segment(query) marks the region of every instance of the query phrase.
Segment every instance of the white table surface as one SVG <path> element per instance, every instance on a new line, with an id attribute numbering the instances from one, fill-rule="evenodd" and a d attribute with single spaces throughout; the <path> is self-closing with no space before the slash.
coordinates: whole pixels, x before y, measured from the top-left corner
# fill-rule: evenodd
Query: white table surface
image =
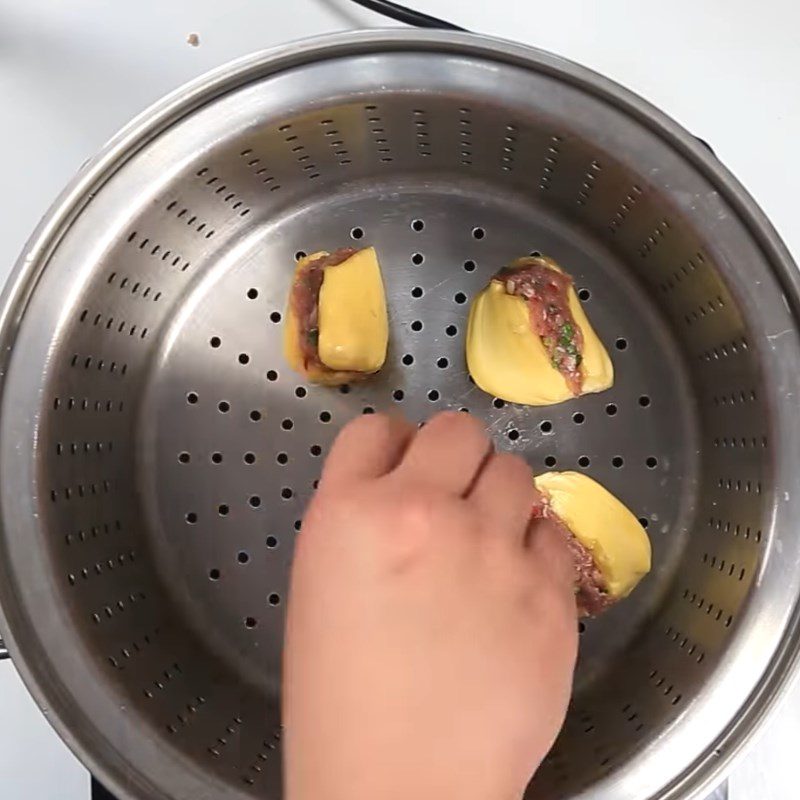
<path id="1" fill-rule="evenodd" d="M 116 0 L 0 0 L 0 269 L 1 284 L 31 230 L 67 179 L 125 122 L 169 90 L 227 60 L 281 42 L 323 32 L 390 24 L 344 0 L 143 0 L 124 4 Z M 800 4 L 786 0 L 672 0 L 668 3 L 621 0 L 573 0 L 561 4 L 524 0 L 409 0 L 415 7 L 474 30 L 539 46 L 597 70 L 640 93 L 708 142 L 762 205 L 796 257 L 800 256 L 800 223 L 797 198 L 800 164 L 793 149 L 800 140 Z M 10 661 L 0 663 L 0 796 L 9 800 L 89 800 L 88 775 L 59 740 L 23 688 Z M 731 779 L 730 800 L 795 800 L 799 793 L 790 777 L 796 757 L 793 746 L 800 736 L 800 690 L 795 690 Z M 199 47 L 186 42 L 189 33 L 199 34 Z"/>

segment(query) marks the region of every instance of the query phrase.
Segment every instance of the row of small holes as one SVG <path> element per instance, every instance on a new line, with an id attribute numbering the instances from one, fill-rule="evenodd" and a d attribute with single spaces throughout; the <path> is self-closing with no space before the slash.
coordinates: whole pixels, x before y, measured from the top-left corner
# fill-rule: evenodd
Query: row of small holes
<path id="1" fill-rule="evenodd" d="M 243 723 L 243 721 L 240 716 L 235 716 L 225 727 L 225 733 L 226 733 L 232 736 L 236 734 Z M 215 757 L 219 757 L 221 754 L 218 748 L 220 746 L 225 747 L 228 743 L 228 739 L 222 734 L 211 747 L 207 748 L 208 752 Z"/>
<path id="2" fill-rule="evenodd" d="M 752 535 L 756 542 L 760 543 L 762 539 L 762 532 L 760 529 L 752 530 L 750 526 L 743 526 L 737 523 L 732 524 L 730 521 L 724 521 L 713 516 L 709 518 L 708 525 L 718 531 L 723 531 L 727 533 L 733 532 L 734 537 L 742 536 L 745 540 L 749 540 Z"/>
<path id="3" fill-rule="evenodd" d="M 738 479 L 736 480 L 730 478 L 724 479 L 719 477 L 718 482 L 718 488 L 726 490 L 739 492 L 744 491 L 747 493 L 754 492 L 760 495 L 762 492 L 762 486 L 760 481 L 753 482 L 749 480 L 743 481 Z"/>
<path id="4" fill-rule="evenodd" d="M 116 559 L 110 558 L 102 562 L 98 561 L 93 565 L 91 570 L 85 567 L 81 569 L 78 573 L 68 573 L 67 577 L 68 583 L 72 586 L 76 585 L 78 574 L 83 580 L 87 580 L 92 573 L 97 576 L 102 575 L 105 569 L 114 570 L 117 566 L 122 567 L 129 563 L 134 563 L 136 560 L 136 554 L 134 550 L 130 550 L 125 553 L 121 553 L 117 555 Z"/>
<path id="5" fill-rule="evenodd" d="M 411 289 L 410 295 L 415 299 L 419 299 L 424 296 L 424 287 L 416 286 Z M 458 304 L 465 304 L 468 298 L 464 292 L 457 292 L 453 297 L 453 301 Z"/>
<path id="6" fill-rule="evenodd" d="M 721 296 L 718 296 L 711 300 L 707 301 L 705 305 L 701 305 L 684 316 L 684 320 L 687 325 L 691 325 L 710 314 L 716 313 L 714 312 L 725 307 L 725 303 Z"/>
<path id="7" fill-rule="evenodd" d="M 212 463 L 216 465 L 223 463 L 224 457 L 220 451 L 215 451 L 210 454 L 209 458 Z M 243 454 L 242 459 L 246 464 L 251 465 L 256 462 L 256 457 L 255 453 L 248 451 Z M 191 454 L 187 451 L 181 451 L 178 455 L 178 461 L 183 464 L 187 464 L 191 462 Z"/>
<path id="8" fill-rule="evenodd" d="M 413 118 L 414 132 L 416 143 L 417 155 L 428 158 L 431 154 L 428 125 L 425 111 L 421 109 L 413 109 Z"/>
<path id="9" fill-rule="evenodd" d="M 65 534 L 65 541 L 68 547 L 75 541 L 83 543 L 90 538 L 98 538 L 101 532 L 101 525 L 92 525 L 88 534 L 85 530 L 80 529 L 75 533 L 69 533 Z M 122 531 L 122 526 L 120 520 L 115 520 L 112 526 L 105 522 L 102 526 L 102 532 L 107 535 L 111 533 L 112 528 L 118 532 Z"/>
<path id="10" fill-rule="evenodd" d="M 747 351 L 749 348 L 749 344 L 746 338 L 742 337 L 741 338 L 715 347 L 700 354 L 699 359 L 707 361 L 718 360 L 730 356 L 736 355 L 741 351 Z"/>
<path id="11" fill-rule="evenodd" d="M 185 706 L 189 716 L 187 716 L 182 713 L 177 713 L 175 719 L 178 724 L 177 726 L 172 723 L 169 723 L 165 726 L 169 733 L 174 734 L 180 727 L 184 727 L 189 724 L 191 716 L 197 713 L 198 709 L 205 702 L 203 698 L 197 697 L 194 703 L 189 703 Z"/>
<path id="12" fill-rule="evenodd" d="M 215 195 L 219 195 L 225 204 L 231 204 L 231 209 L 238 212 L 240 217 L 244 217 L 250 213 L 250 209 L 244 206 L 243 202 L 237 199 L 236 193 L 229 190 L 226 184 L 220 183 L 220 179 L 214 175 L 204 181 L 204 185 L 213 191 Z M 196 173 L 197 177 L 204 178 L 210 170 L 205 166 Z"/>
<path id="13" fill-rule="evenodd" d="M 757 401 L 757 395 L 755 390 L 751 389 L 748 393 L 741 389 L 739 393 L 733 392 L 729 395 L 714 395 L 712 398 L 715 406 L 751 402 Z"/>
<path id="14" fill-rule="evenodd" d="M 143 652 L 146 647 L 150 645 L 152 640 L 149 635 L 144 635 L 141 641 L 141 645 L 137 640 L 132 640 L 129 646 L 124 646 L 120 648 L 119 652 L 123 659 L 126 661 Z M 115 656 L 108 656 L 108 662 L 114 667 L 121 670 L 125 669 L 124 661 L 120 662 Z"/>
<path id="15" fill-rule="evenodd" d="M 190 702 L 186 704 L 186 709 L 189 714 L 193 715 L 206 703 L 206 699 L 201 696 L 196 696 Z M 188 724 L 189 719 L 179 712 L 176 716 L 177 721 L 182 725 Z M 168 724 L 167 729 L 170 733 L 174 733 L 178 730 L 175 726 Z M 148 688 L 145 692 L 145 696 L 149 698 L 153 698 L 153 694 Z M 178 664 L 174 664 L 172 669 L 176 669 L 180 674 L 180 668 Z M 170 674 L 168 670 L 164 674 Z"/>
<path id="16" fill-rule="evenodd" d="M 90 369 L 94 363 L 98 371 L 102 371 L 106 365 L 104 359 L 99 359 L 95 362 L 92 356 L 87 356 L 81 360 L 80 354 L 74 353 L 70 362 L 70 366 L 78 368 L 81 364 L 84 369 Z M 108 365 L 108 371 L 112 374 L 117 373 L 117 361 L 111 361 Z M 126 362 L 120 366 L 119 374 L 123 376 L 127 373 L 128 366 Z"/>
<path id="17" fill-rule="evenodd" d="M 485 238 L 487 232 L 483 227 L 477 226 L 471 229 L 471 234 L 474 239 L 481 240 Z M 425 220 L 417 218 L 412 220 L 410 224 L 412 230 L 419 233 L 425 229 Z M 359 227 L 353 227 L 350 232 L 351 238 L 358 240 L 364 238 L 365 232 L 363 228 Z M 465 270 L 470 272 L 475 270 L 477 263 L 471 260 L 466 260 L 463 265 Z M 301 250 L 295 257 L 298 260 L 306 255 Z M 420 261 L 413 263 L 423 263 Z"/>
<path id="18" fill-rule="evenodd" d="M 539 187 L 542 191 L 550 188 L 553 173 L 558 164 L 558 160 L 560 155 L 560 149 L 559 145 L 563 141 L 563 137 L 555 135 L 550 137 L 550 143 L 548 146 L 540 179 Z"/>
<path id="19" fill-rule="evenodd" d="M 328 127 L 333 124 L 333 120 L 327 119 L 320 120 L 320 125 L 326 127 L 324 134 L 328 142 L 328 145 L 332 148 L 340 166 L 349 165 L 351 162 L 349 151 L 341 138 L 337 138 L 341 135 L 338 130 Z"/>
<path id="20" fill-rule="evenodd" d="M 71 397 L 64 402 L 59 397 L 55 397 L 53 403 L 53 409 L 58 410 L 62 408 L 68 411 L 77 410 L 88 411 L 91 407 L 96 412 L 112 412 L 116 410 L 118 412 L 123 412 L 125 406 L 123 400 L 116 401 L 109 399 L 105 401 L 97 400 L 93 402 L 87 398 L 83 398 L 79 400 Z"/>
<path id="21" fill-rule="evenodd" d="M 240 157 L 247 158 L 247 166 L 253 170 L 255 175 L 260 179 L 261 183 L 266 185 L 271 184 L 270 189 L 272 191 L 280 190 L 281 186 L 275 183 L 275 176 L 271 174 L 269 169 L 265 166 L 261 165 L 261 159 L 253 154 L 253 149 L 246 149 L 240 153 Z"/>
<path id="22" fill-rule="evenodd" d="M 553 423 L 548 420 L 544 420 L 539 424 L 539 428 L 542 433 L 547 434 L 553 433 Z M 638 400 L 639 407 L 645 408 L 651 406 L 651 398 L 647 395 L 641 395 Z M 573 423 L 578 424 L 583 424 L 586 419 L 584 412 L 575 412 L 572 416 Z M 617 413 L 617 406 L 613 404 L 607 404 L 605 411 L 611 417 Z M 498 409 L 505 407 L 505 401 L 495 397 L 493 401 L 494 407 Z"/>
<path id="23" fill-rule="evenodd" d="M 612 234 L 616 233 L 625 220 L 643 192 L 639 186 L 633 185 L 630 191 L 620 205 L 611 222 L 608 227 Z"/>
<path id="24" fill-rule="evenodd" d="M 663 219 L 638 249 L 640 257 L 645 258 L 650 254 L 665 236 L 666 231 L 671 228 L 667 220 Z"/>
<path id="25" fill-rule="evenodd" d="M 298 136 L 290 132 L 285 138 L 286 143 L 290 145 L 291 151 L 294 155 L 301 170 L 309 179 L 314 179 L 319 177 L 317 165 L 311 162 L 311 157 L 306 151 L 305 145 L 300 142 Z M 332 130 L 331 135 L 338 134 L 338 131 Z M 285 132 L 283 129 L 288 126 L 282 126 L 280 131 Z"/>
<path id="26" fill-rule="evenodd" d="M 266 762 L 269 758 L 269 753 L 275 750 L 280 739 L 280 729 L 273 734 L 274 741 L 263 740 L 262 745 L 263 749 L 256 754 L 256 758 L 248 767 L 249 771 L 257 776 L 262 773 L 262 768 L 260 762 Z M 242 781 L 248 785 L 254 785 L 256 778 L 249 774 L 243 774 L 241 777 Z"/>
<path id="27" fill-rule="evenodd" d="M 644 723 L 640 721 L 639 714 L 634 709 L 632 704 L 628 703 L 621 709 L 621 713 L 625 716 L 626 722 L 632 724 L 636 723 L 635 728 L 636 733 L 644 729 Z M 678 700 L 681 698 L 678 695 Z"/>
<path id="28" fill-rule="evenodd" d="M 193 228 L 198 233 L 204 233 L 204 237 L 208 239 L 212 238 L 215 232 L 214 230 L 209 228 L 207 224 L 191 213 L 188 208 L 184 207 L 177 212 L 177 218 L 184 221 L 188 226 Z M 174 200 L 167 205 L 167 211 L 172 211 L 178 207 L 178 202 Z"/>
<path id="29" fill-rule="evenodd" d="M 683 596 L 685 600 L 695 606 L 700 610 L 705 610 L 705 613 L 710 616 L 713 614 L 715 607 L 714 603 L 707 602 L 704 598 L 698 596 L 696 592 L 690 592 L 685 590 Z M 733 620 L 733 615 L 726 615 L 726 613 L 722 608 L 718 608 L 714 617 L 716 621 L 722 621 L 725 616 L 724 626 L 729 628 Z"/>
<path id="30" fill-rule="evenodd" d="M 152 287 L 146 286 L 142 289 L 142 284 L 138 281 L 134 281 L 123 275 L 118 285 L 118 289 L 125 290 L 130 283 L 130 292 L 135 296 L 139 295 L 139 290 L 143 289 L 140 296 L 144 299 L 149 297 L 152 291 Z M 111 272 L 107 280 L 108 285 L 113 285 L 119 273 Z M 158 291 L 153 294 L 152 298 L 153 302 L 157 302 L 162 296 L 162 292 Z"/>
<path id="31" fill-rule="evenodd" d="M 160 691 L 164 691 L 168 685 L 172 683 L 177 677 L 183 675 L 183 671 L 178 663 L 173 663 L 170 667 L 159 672 L 157 677 L 151 682 L 149 682 L 143 690 L 143 695 L 148 699 L 153 699 L 154 695 L 153 691 L 149 687 L 151 686 Z M 151 637 L 145 635 L 144 638 L 148 644 L 159 635 L 160 631 L 156 629 Z M 198 705 L 202 705 L 207 701 L 202 697 L 196 697 L 195 701 Z"/>
<path id="32" fill-rule="evenodd" d="M 516 152 L 517 132 L 517 128 L 515 124 L 510 123 L 505 126 L 505 134 L 503 140 L 501 162 L 501 168 L 506 172 L 513 172 Z"/>
<path id="33" fill-rule="evenodd" d="M 576 202 L 580 206 L 584 206 L 589 199 L 594 188 L 596 178 L 602 169 L 599 163 L 594 159 L 584 176 L 584 180 L 579 191 Z"/>
<path id="34" fill-rule="evenodd" d="M 725 559 L 719 559 L 714 555 L 709 556 L 709 553 L 703 553 L 703 563 L 722 572 L 725 572 L 726 563 Z M 727 572 L 729 577 L 733 577 L 737 570 L 735 563 L 731 562 L 728 566 Z M 738 580 L 740 581 L 744 580 L 746 572 L 745 568 L 738 569 Z"/>
<path id="35" fill-rule="evenodd" d="M 666 679 L 656 670 L 652 670 L 649 676 L 655 687 L 661 689 L 663 688 L 663 694 L 668 697 L 673 691 L 675 687 L 671 684 L 667 684 Z M 683 695 L 677 694 L 672 697 L 671 701 L 672 705 L 677 705 L 680 701 Z"/>
<path id="36" fill-rule="evenodd" d="M 248 499 L 248 504 L 253 508 L 260 508 L 262 501 L 260 495 L 251 495 Z M 224 503 L 217 506 L 217 512 L 219 516 L 227 516 L 230 512 L 230 506 Z M 190 513 L 186 515 L 187 521 L 193 523 L 197 521 L 197 515 L 191 511 Z"/>
<path id="37" fill-rule="evenodd" d="M 101 324 L 103 320 L 103 316 L 99 313 L 94 316 L 92 323 L 95 327 Z M 114 325 L 114 318 L 110 316 L 106 319 L 105 328 L 109 331 Z M 127 332 L 129 336 L 134 336 L 137 331 L 137 324 L 130 324 Z M 116 328 L 118 333 L 125 333 L 126 321 L 122 320 Z M 83 309 L 79 319 L 82 324 L 88 318 L 88 309 Z M 143 327 L 139 333 L 141 339 L 145 339 L 148 333 L 148 327 Z"/>
<path id="38" fill-rule="evenodd" d="M 248 504 L 251 508 L 256 509 L 260 508 L 262 504 L 262 497 L 259 495 L 250 495 L 247 499 Z M 193 525 L 197 523 L 199 519 L 198 513 L 194 511 L 190 511 L 185 514 L 184 518 L 187 524 Z M 290 487 L 283 487 L 281 490 L 281 498 L 288 501 L 294 497 L 294 490 Z M 217 514 L 222 517 L 228 516 L 230 512 L 230 505 L 223 503 L 217 506 Z"/>
<path id="39" fill-rule="evenodd" d="M 767 448 L 767 438 L 762 436 L 760 440 L 756 437 L 751 437 L 749 441 L 745 436 L 738 439 L 735 437 L 727 438 L 729 437 L 718 437 L 713 440 L 714 447 L 733 448 L 740 447 L 745 448 L 749 446 Z"/>
<path id="40" fill-rule="evenodd" d="M 472 159 L 472 148 L 473 144 L 472 139 L 473 133 L 472 129 L 471 110 L 465 107 L 459 108 L 459 140 L 457 144 L 460 154 L 461 164 L 465 166 L 471 166 L 473 162 Z"/>
<path id="41" fill-rule="evenodd" d="M 680 635 L 682 634 L 670 626 L 665 629 L 665 635 L 672 641 L 679 644 L 680 649 L 685 650 L 687 655 L 692 656 L 698 665 L 703 662 L 705 658 L 705 653 L 694 643 L 690 641 L 688 637 Z M 657 674 L 657 670 L 653 670 L 648 677 L 652 678 Z M 689 596 L 689 591 L 685 589 L 684 596 L 686 600 Z"/>
<path id="42" fill-rule="evenodd" d="M 142 251 L 147 250 L 148 255 L 152 257 L 159 257 L 164 262 L 170 260 L 173 267 L 180 267 L 181 271 L 185 271 L 190 268 L 191 263 L 179 254 L 174 254 L 171 250 L 164 248 L 159 243 L 151 243 L 150 239 L 146 237 L 140 240 L 138 244 L 138 249 Z M 136 231 L 132 231 L 127 238 L 127 242 L 132 244 L 136 239 L 138 235 Z M 124 288 L 124 281 L 128 279 L 124 279 L 120 284 L 120 288 Z"/>
<path id="43" fill-rule="evenodd" d="M 548 434 L 553 432 L 553 423 L 549 420 L 545 420 L 539 424 L 539 429 L 543 433 Z M 610 417 L 616 416 L 619 411 L 619 408 L 616 403 L 608 403 L 605 408 L 605 413 Z M 652 402 L 648 395 L 640 395 L 638 402 L 642 408 L 647 408 Z M 414 356 L 407 352 L 400 361 L 406 366 L 411 366 L 414 362 Z M 455 336 L 458 331 L 455 325 L 448 325 L 445 330 L 448 336 Z M 505 401 L 495 397 L 493 401 L 494 407 L 499 409 L 505 407 Z M 267 375 L 269 380 L 277 380 L 279 374 L 272 369 Z M 573 414 L 573 422 L 579 425 L 582 415 L 580 412 L 576 412 L 578 421 Z M 396 389 L 395 393 L 399 392 L 399 396 L 395 397 L 395 400 L 403 400 L 403 393 L 402 389 Z M 344 395 L 349 391 L 349 387 L 340 385 L 339 389 Z"/>
<path id="44" fill-rule="evenodd" d="M 368 105 L 363 108 L 367 114 L 367 120 L 379 160 L 383 163 L 391 163 L 393 159 L 389 145 L 388 140 L 385 136 L 385 131 L 376 105 Z"/>
<path id="45" fill-rule="evenodd" d="M 95 496 L 101 492 L 108 494 L 110 491 L 110 484 L 108 480 L 103 479 L 100 485 L 93 482 L 85 485 L 81 483 L 77 484 L 74 489 L 71 487 L 66 487 L 61 490 L 51 489 L 50 496 L 52 502 L 57 502 L 60 498 L 68 502 L 76 495 L 80 498 L 84 498 L 90 494 Z"/>
<path id="46" fill-rule="evenodd" d="M 222 400 L 217 403 L 217 408 L 220 413 L 229 413 L 232 408 L 228 400 Z M 186 394 L 186 402 L 191 405 L 198 404 L 200 399 L 198 394 L 192 391 Z M 249 411 L 249 417 L 251 421 L 256 422 L 260 421 L 263 416 L 262 412 L 256 409 Z"/>
<path id="47" fill-rule="evenodd" d="M 683 279 L 687 277 L 698 269 L 698 264 L 705 264 L 705 258 L 701 252 L 697 252 L 693 258 L 688 259 L 687 264 L 683 265 L 678 269 L 668 278 L 659 285 L 660 290 L 665 293 L 674 290 L 676 285 L 681 283 Z"/>
<path id="48" fill-rule="evenodd" d="M 112 619 L 116 613 L 120 613 L 126 610 L 126 602 L 120 599 L 116 601 L 114 608 L 109 605 L 104 606 L 102 610 L 102 614 L 95 612 L 90 616 L 95 624 L 99 624 L 104 616 L 108 619 Z M 131 592 L 126 599 L 132 604 L 145 600 L 147 596 L 144 592 Z"/>
<path id="49" fill-rule="evenodd" d="M 577 459 L 578 465 L 582 468 L 588 468 L 591 464 L 591 460 L 588 456 L 584 455 Z M 645 465 L 650 469 L 655 469 L 658 465 L 658 459 L 652 456 L 645 458 Z M 614 456 L 611 460 L 612 465 L 616 468 L 622 468 L 624 465 L 624 460 L 622 456 Z M 546 466 L 551 468 L 556 466 L 557 460 L 555 456 L 550 455 L 545 457 L 544 462 Z M 513 441 L 519 440 L 520 434 L 517 429 L 512 429 L 507 432 L 508 437 Z M 547 428 L 545 432 L 549 432 L 553 428 Z M 542 425 L 545 425 L 546 421 L 540 424 L 540 430 Z"/>

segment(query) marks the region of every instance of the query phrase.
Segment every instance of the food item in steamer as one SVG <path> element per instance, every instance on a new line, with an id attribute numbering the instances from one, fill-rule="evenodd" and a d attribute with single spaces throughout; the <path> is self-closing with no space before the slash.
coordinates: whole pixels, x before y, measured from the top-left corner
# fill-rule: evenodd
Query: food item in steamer
<path id="1" fill-rule="evenodd" d="M 638 520 L 625 505 L 601 485 L 586 475 L 574 472 L 550 472 L 534 477 L 534 483 L 539 495 L 532 517 L 552 519 L 566 539 L 574 563 L 576 601 L 580 616 L 595 616 L 629 594 L 651 569 L 651 548 L 649 538 Z"/>
<path id="2" fill-rule="evenodd" d="M 388 320 L 384 288 L 379 263 L 373 247 L 363 249 L 343 248 L 331 253 L 317 252 L 298 261 L 288 301 L 283 332 L 283 346 L 285 358 L 293 369 L 307 376 L 311 382 L 328 385 L 338 385 L 361 379 L 380 370 L 385 361 L 388 344 Z"/>
<path id="3" fill-rule="evenodd" d="M 466 350 L 468 369 L 476 384 L 485 391 L 509 402 L 531 405 L 555 404 L 583 394 L 603 391 L 613 384 L 613 367 L 607 352 L 594 331 L 575 292 L 572 279 L 551 259 L 541 255 L 516 259 L 498 273 L 470 305 Z"/>

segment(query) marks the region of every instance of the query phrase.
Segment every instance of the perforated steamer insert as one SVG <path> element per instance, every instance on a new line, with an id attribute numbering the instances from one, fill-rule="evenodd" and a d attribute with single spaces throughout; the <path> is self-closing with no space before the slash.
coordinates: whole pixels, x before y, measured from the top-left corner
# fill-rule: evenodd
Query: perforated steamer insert
<path id="1" fill-rule="evenodd" d="M 654 542 L 654 571 L 630 600 L 585 627 L 573 706 L 563 736 L 530 792 L 539 798 L 673 798 L 699 795 L 710 786 L 772 704 L 795 661 L 798 540 L 798 342 L 795 268 L 773 230 L 738 184 L 694 139 L 642 101 L 596 75 L 539 52 L 466 35 L 406 32 L 350 33 L 238 61 L 166 99 L 120 134 L 65 192 L 28 246 L 6 295 L 3 320 L 4 372 L 0 458 L 3 528 L 0 543 L 1 627 L 27 684 L 72 747 L 122 798 L 280 797 L 279 660 L 289 559 L 323 459 L 339 427 L 358 414 L 394 408 L 417 420 L 443 408 L 465 409 L 485 420 L 500 447 L 522 454 L 534 469 L 578 469 L 597 478 L 635 510 Z M 509 259 L 535 250 L 551 255 L 570 270 L 595 327 L 612 354 L 617 378 L 611 391 L 548 408 L 510 406 L 477 390 L 464 369 L 464 333 L 469 300 Z M 391 348 L 385 370 L 365 383 L 331 390 L 308 385 L 282 362 L 281 317 L 296 257 L 351 244 L 376 246 L 384 271 L 391 321 Z"/>

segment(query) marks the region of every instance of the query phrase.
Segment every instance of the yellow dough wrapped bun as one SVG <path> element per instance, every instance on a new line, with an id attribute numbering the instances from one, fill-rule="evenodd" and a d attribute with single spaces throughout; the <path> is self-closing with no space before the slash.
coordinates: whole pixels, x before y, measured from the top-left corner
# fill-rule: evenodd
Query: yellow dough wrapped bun
<path id="1" fill-rule="evenodd" d="M 604 589 L 613 601 L 627 596 L 651 569 L 651 546 L 647 533 L 632 512 L 618 499 L 600 484 L 584 474 L 566 471 L 545 473 L 534 478 L 535 487 L 541 492 L 549 509 L 566 527 L 591 556 L 603 579 Z"/>
<path id="2" fill-rule="evenodd" d="M 486 392 L 509 402 L 534 406 L 556 404 L 575 397 L 562 373 L 554 366 L 540 337 L 532 328 L 529 307 L 524 298 L 507 293 L 504 280 L 494 279 L 471 303 L 466 340 L 466 355 L 468 370 L 477 385 Z M 569 310 L 582 335 L 582 361 L 579 368 L 582 377 L 581 394 L 600 392 L 611 387 L 614 379 L 613 365 L 606 350 L 590 324 L 574 289 L 570 283 L 567 297 Z M 550 268 L 560 272 L 560 268 L 551 259 L 541 259 Z"/>
<path id="3" fill-rule="evenodd" d="M 340 263 L 325 268 L 319 293 L 317 349 L 319 364 L 306 361 L 300 343 L 300 325 L 290 296 L 285 315 L 283 343 L 284 356 L 292 368 L 308 377 L 311 382 L 329 385 L 337 385 L 360 379 L 381 369 L 385 361 L 388 344 L 388 319 L 383 281 L 375 248 L 369 247 L 355 252 Z M 294 275 L 301 273 L 309 263 L 329 255 L 325 250 L 300 259 Z"/>

